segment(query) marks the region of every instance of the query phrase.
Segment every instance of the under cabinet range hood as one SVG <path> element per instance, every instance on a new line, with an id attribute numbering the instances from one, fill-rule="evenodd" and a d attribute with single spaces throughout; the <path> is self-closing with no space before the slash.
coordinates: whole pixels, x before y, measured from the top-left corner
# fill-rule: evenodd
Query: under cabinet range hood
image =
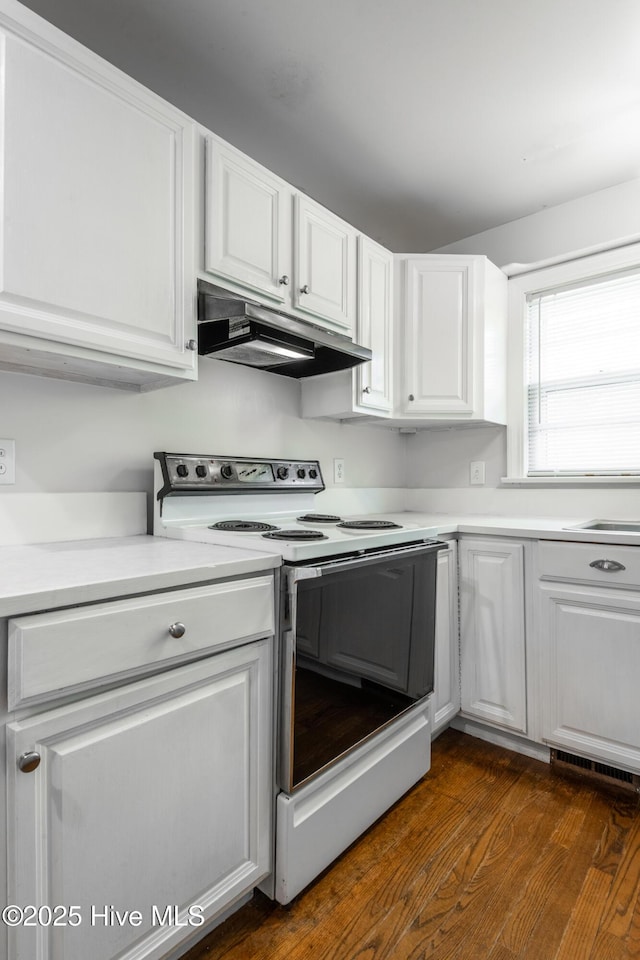
<path id="1" fill-rule="evenodd" d="M 253 367 L 293 378 L 302 378 L 346 369 L 372 359 L 370 349 L 358 345 L 345 336 L 329 332 L 314 325 L 247 300 L 234 297 L 227 292 L 203 281 L 198 281 L 198 354 Z"/>

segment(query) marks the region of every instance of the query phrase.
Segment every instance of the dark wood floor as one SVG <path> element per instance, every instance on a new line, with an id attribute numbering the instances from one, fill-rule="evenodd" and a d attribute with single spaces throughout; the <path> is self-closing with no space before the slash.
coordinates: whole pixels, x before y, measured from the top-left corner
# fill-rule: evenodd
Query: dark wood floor
<path id="1" fill-rule="evenodd" d="M 548 766 L 452 731 L 447 731 L 434 743 L 432 771 L 288 907 L 276 906 L 260 894 L 187 954 L 189 960 L 414 960 L 427 957 L 436 960 L 619 960 L 640 957 L 640 815 L 636 797 L 617 797 L 595 788 L 552 776 Z"/>

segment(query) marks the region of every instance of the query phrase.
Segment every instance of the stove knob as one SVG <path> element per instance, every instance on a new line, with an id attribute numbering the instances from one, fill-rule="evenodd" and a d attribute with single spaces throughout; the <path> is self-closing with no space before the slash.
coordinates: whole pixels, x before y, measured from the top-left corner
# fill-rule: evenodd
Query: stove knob
<path id="1" fill-rule="evenodd" d="M 233 479 L 234 474 L 233 465 L 226 463 L 228 464 L 223 464 L 220 470 L 220 473 L 223 478 L 227 480 Z"/>
<path id="2" fill-rule="evenodd" d="M 186 477 L 188 474 L 188 467 L 184 464 L 179 464 L 176 469 L 177 475 L 182 478 Z"/>
<path id="3" fill-rule="evenodd" d="M 206 465 L 198 464 L 195 469 L 196 474 L 198 477 L 203 478 L 207 476 L 207 470 Z"/>
<path id="4" fill-rule="evenodd" d="M 306 474 L 306 470 L 303 468 L 298 468 L 297 470 L 297 474 L 298 478 L 303 479 L 305 478 Z"/>
<path id="5" fill-rule="evenodd" d="M 318 475 L 318 471 L 314 468 L 310 468 L 309 471 L 309 477 L 312 479 L 316 479 Z"/>
<path id="6" fill-rule="evenodd" d="M 277 475 L 278 479 L 282 480 L 286 480 L 289 475 L 289 468 L 282 466 L 277 468 Z"/>

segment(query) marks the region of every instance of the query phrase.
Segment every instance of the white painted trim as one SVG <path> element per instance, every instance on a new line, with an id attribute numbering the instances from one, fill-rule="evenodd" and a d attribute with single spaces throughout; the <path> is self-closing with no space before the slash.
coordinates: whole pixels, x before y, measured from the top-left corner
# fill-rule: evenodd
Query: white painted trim
<path id="1" fill-rule="evenodd" d="M 500 483 L 504 485 L 521 486 L 535 486 L 539 487 L 560 485 L 573 486 L 599 486 L 626 485 L 640 485 L 640 475 L 620 476 L 616 475 L 572 476 L 539 476 L 535 477 L 517 476 L 509 476 L 500 478 Z"/>
<path id="2" fill-rule="evenodd" d="M 640 242 L 640 234 L 637 233 L 626 237 L 594 245 L 574 252 L 568 255 L 564 254 L 527 264 L 521 263 L 510 263 L 501 268 L 509 277 L 520 276 L 532 273 L 545 268 L 573 262 L 580 259 L 588 258 L 600 253 L 622 249 L 631 245 Z"/>
<path id="3" fill-rule="evenodd" d="M 464 733 L 501 747 L 546 763 L 550 763 L 550 748 L 545 745 L 536 743 L 505 731 L 498 730 L 459 715 L 451 721 L 451 727 Z"/>

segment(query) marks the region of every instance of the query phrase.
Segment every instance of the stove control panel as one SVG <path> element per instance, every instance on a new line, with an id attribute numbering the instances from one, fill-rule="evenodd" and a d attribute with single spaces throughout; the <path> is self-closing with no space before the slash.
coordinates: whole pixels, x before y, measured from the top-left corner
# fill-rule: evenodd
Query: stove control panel
<path id="1" fill-rule="evenodd" d="M 225 493 L 288 492 L 297 491 L 320 492 L 324 487 L 319 461 L 298 461 L 251 458 L 208 456 L 155 452 L 154 456 L 159 462 L 162 472 L 163 486 L 157 495 L 159 499 L 171 493 L 201 493 L 206 494 Z"/>

